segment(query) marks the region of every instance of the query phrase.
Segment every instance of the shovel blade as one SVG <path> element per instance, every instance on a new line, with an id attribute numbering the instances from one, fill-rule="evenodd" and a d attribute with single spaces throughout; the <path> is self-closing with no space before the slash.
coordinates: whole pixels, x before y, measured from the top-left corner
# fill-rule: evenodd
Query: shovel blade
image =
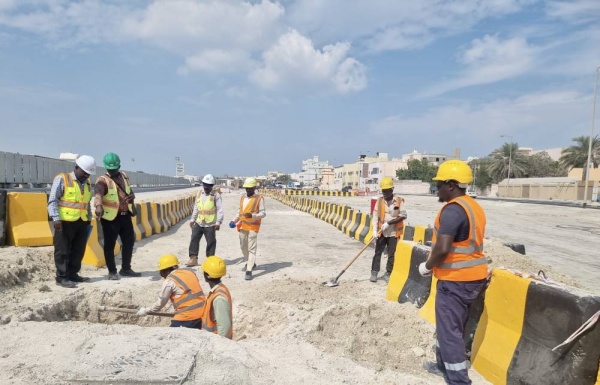
<path id="1" fill-rule="evenodd" d="M 325 285 L 329 287 L 335 287 L 339 285 L 339 282 L 335 279 L 333 278 L 325 282 L 323 282 L 323 285 Z"/>

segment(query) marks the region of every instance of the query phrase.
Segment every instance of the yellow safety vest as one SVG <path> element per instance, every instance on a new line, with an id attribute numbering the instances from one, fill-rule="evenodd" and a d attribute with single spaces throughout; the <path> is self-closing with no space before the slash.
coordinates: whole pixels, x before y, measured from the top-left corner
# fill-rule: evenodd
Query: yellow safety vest
<path id="1" fill-rule="evenodd" d="M 63 172 L 62 176 L 64 189 L 63 193 L 58 202 L 58 211 L 60 220 L 72 222 L 81 219 L 88 222 L 88 206 L 92 196 L 91 189 L 91 185 L 89 179 L 85 182 L 83 195 L 82 193 L 78 181 L 74 180 L 71 173 L 65 174 Z"/>
<path id="2" fill-rule="evenodd" d="M 103 208 L 103 213 L 102 218 L 108 220 L 113 220 L 116 218 L 119 208 L 119 201 L 118 188 L 116 184 L 109 175 L 105 176 L 99 176 L 96 183 L 97 183 L 101 180 L 105 182 L 108 188 L 107 193 L 103 196 L 102 200 Z M 121 172 L 125 185 L 125 191 L 128 195 L 131 194 L 131 189 L 128 178 L 125 173 Z M 132 204 L 128 205 L 130 212 L 133 212 Z"/>
<path id="3" fill-rule="evenodd" d="M 215 223 L 216 219 L 216 213 L 215 196 L 212 192 L 208 195 L 206 201 L 201 198 L 206 195 L 201 192 L 197 195 L 196 203 L 198 210 L 198 216 L 196 222 L 200 224 L 204 221 L 204 223 L 209 224 Z"/>

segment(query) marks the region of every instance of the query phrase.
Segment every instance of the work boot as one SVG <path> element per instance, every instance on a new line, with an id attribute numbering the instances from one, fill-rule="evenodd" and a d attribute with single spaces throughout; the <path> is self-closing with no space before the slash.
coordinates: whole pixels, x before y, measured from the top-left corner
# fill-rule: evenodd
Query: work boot
<path id="1" fill-rule="evenodd" d="M 82 277 L 77 274 L 73 274 L 75 275 L 71 275 L 69 278 L 70 281 L 77 282 L 77 283 L 86 282 L 90 281 L 90 278 L 86 277 Z"/>
<path id="2" fill-rule="evenodd" d="M 252 274 L 252 272 L 248 271 L 246 271 L 245 276 L 245 280 L 251 280 L 253 279 Z"/>
<path id="3" fill-rule="evenodd" d="M 118 272 L 121 276 L 132 277 L 141 277 L 142 274 L 134 271 L 131 269 L 122 269 Z"/>
<path id="4" fill-rule="evenodd" d="M 245 264 L 243 270 L 241 271 L 246 271 L 247 269 L 247 264 Z M 257 267 L 256 263 L 254 263 L 252 270 L 253 270 Z"/>
<path id="5" fill-rule="evenodd" d="M 378 278 L 378 272 L 376 271 L 372 271 L 371 274 L 370 281 L 373 282 L 377 282 Z"/>
<path id="6" fill-rule="evenodd" d="M 190 258 L 188 262 L 186 264 L 187 267 L 191 267 L 198 266 L 198 257 L 196 256 L 190 256 Z"/>
<path id="7" fill-rule="evenodd" d="M 446 384 L 450 384 L 447 377 L 439 368 L 436 362 L 428 361 L 427 361 L 423 363 L 423 367 L 426 371 L 430 373 L 444 378 Z"/>
<path id="8" fill-rule="evenodd" d="M 391 272 L 386 272 L 382 277 L 383 280 L 387 283 L 389 281 L 390 273 Z"/>
<path id="9" fill-rule="evenodd" d="M 67 288 L 75 288 L 77 287 L 75 282 L 73 282 L 65 278 L 57 278 L 56 280 L 56 284 L 62 287 Z"/>
<path id="10" fill-rule="evenodd" d="M 115 272 L 109 272 L 108 276 L 108 280 L 118 280 L 120 279 L 119 275 Z"/>

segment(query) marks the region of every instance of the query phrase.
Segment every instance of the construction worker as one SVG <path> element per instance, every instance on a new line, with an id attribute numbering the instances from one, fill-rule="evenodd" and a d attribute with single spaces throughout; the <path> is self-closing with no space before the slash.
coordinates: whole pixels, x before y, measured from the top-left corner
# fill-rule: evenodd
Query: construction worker
<path id="1" fill-rule="evenodd" d="M 441 164 L 433 181 L 437 181 L 437 192 L 440 202 L 446 202 L 436 217 L 432 242 L 432 249 L 426 262 L 420 264 L 419 271 L 422 276 L 430 276 L 433 269 L 434 276 L 438 279 L 435 306 L 437 341 L 436 348 L 437 363 L 425 363 L 425 369 L 431 372 L 443 375 L 448 384 L 471 384 L 468 374 L 469 363 L 465 351 L 464 333 L 470 307 L 486 287 L 488 274 L 487 261 L 483 252 L 483 246 L 486 221 L 484 210 L 474 199 L 466 195 L 467 185 L 473 180 L 471 168 L 464 162 L 459 160 L 450 160 Z"/>
<path id="2" fill-rule="evenodd" d="M 383 177 L 380 183 L 380 188 L 382 196 L 378 198 L 372 218 L 372 225 L 374 236 L 376 240 L 375 253 L 373 257 L 372 264 L 370 282 L 377 282 L 381 259 L 382 254 L 387 247 L 388 256 L 386 266 L 386 272 L 381 279 L 387 282 L 392 271 L 394 263 L 394 255 L 398 239 L 402 236 L 404 229 L 404 221 L 407 217 L 406 213 L 403 209 L 404 199 L 393 194 L 394 185 L 391 177 Z"/>
<path id="3" fill-rule="evenodd" d="M 210 256 L 215 254 L 217 241 L 216 240 L 216 231 L 220 230 L 224 215 L 223 210 L 221 195 L 214 190 L 215 180 L 214 175 L 208 174 L 202 178 L 203 190 L 197 194 L 195 204 L 189 225 L 192 230 L 191 240 L 189 246 L 189 260 L 186 265 L 187 267 L 198 266 L 198 260 L 199 246 L 202 236 L 205 236 L 207 244 L 206 247 L 206 257 Z"/>
<path id="4" fill-rule="evenodd" d="M 124 172 L 120 172 L 120 159 L 117 154 L 110 152 L 104 156 L 103 163 L 108 173 L 97 178 L 95 189 L 95 214 L 101 221 L 104 238 L 104 243 L 103 247 L 106 264 L 109 273 L 108 280 L 119 280 L 119 275 L 129 277 L 140 277 L 141 273 L 132 271 L 131 264 L 135 236 L 132 219 L 135 215 L 134 204 L 135 195 L 132 191 L 128 177 Z M 118 276 L 115 259 L 114 249 L 118 237 L 121 237 L 122 249 L 122 265 Z"/>
<path id="5" fill-rule="evenodd" d="M 230 339 L 232 338 L 232 301 L 230 293 L 227 287 L 221 282 L 221 278 L 226 274 L 226 264 L 219 256 L 209 256 L 204 262 L 201 267 L 204 273 L 205 280 L 211 288 L 207 298 L 202 321 L 202 329 Z"/>
<path id="6" fill-rule="evenodd" d="M 137 315 L 144 316 L 151 312 L 157 312 L 163 308 L 171 300 L 175 311 L 175 315 L 171 321 L 170 327 L 182 327 L 200 329 L 202 328 L 202 316 L 206 300 L 198 279 L 194 271 L 190 269 L 179 269 L 179 260 L 174 254 L 165 254 L 160 257 L 158 263 L 158 270 L 161 276 L 165 279 L 158 298 L 152 306 L 148 308 L 143 307 L 138 310 Z"/>
<path id="7" fill-rule="evenodd" d="M 245 274 L 245 280 L 252 280 L 252 271 L 256 264 L 257 236 L 261 225 L 261 221 L 266 215 L 264 203 L 264 198 L 260 195 L 255 193 L 257 182 L 255 178 L 250 177 L 245 179 L 243 186 L 247 193 L 241 196 L 238 215 L 231 221 L 236 224 L 239 234 L 240 245 L 243 256 L 246 261 Z"/>
<path id="8" fill-rule="evenodd" d="M 47 206 L 48 214 L 52 218 L 54 231 L 53 240 L 56 271 L 56 281 L 57 285 L 68 288 L 76 288 L 76 283 L 89 281 L 89 278 L 79 276 L 88 236 L 88 230 L 92 216 L 91 213 L 90 202 L 92 195 L 89 177 L 95 174 L 96 168 L 94 157 L 83 155 L 75 160 L 75 168 L 73 172 L 59 174 L 54 178 Z"/>

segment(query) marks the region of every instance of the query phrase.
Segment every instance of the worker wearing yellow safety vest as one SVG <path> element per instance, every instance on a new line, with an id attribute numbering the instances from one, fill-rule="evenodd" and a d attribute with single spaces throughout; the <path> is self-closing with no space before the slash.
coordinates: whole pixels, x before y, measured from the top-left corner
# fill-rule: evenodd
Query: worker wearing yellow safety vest
<path id="1" fill-rule="evenodd" d="M 175 314 L 170 325 L 172 327 L 182 327 L 200 329 L 202 328 L 202 317 L 206 300 L 198 279 L 194 271 L 190 269 L 179 269 L 179 259 L 174 254 L 166 254 L 159 257 L 158 270 L 161 276 L 165 279 L 157 300 L 152 306 L 147 308 L 143 307 L 138 310 L 137 315 L 144 316 L 150 313 L 159 311 L 171 301 L 175 310 Z"/>
<path id="2" fill-rule="evenodd" d="M 468 374 L 469 362 L 466 355 L 464 337 L 466 321 L 470 307 L 486 287 L 488 274 L 487 261 L 483 252 L 483 246 L 486 222 L 486 216 L 481 206 L 472 198 L 466 195 L 466 188 L 473 178 L 471 169 L 466 163 L 459 160 L 449 160 L 440 165 L 436 177 L 439 202 L 446 202 L 436 217 L 430 255 L 427 260 L 419 266 L 420 275 L 427 277 L 433 273 L 438 280 L 435 307 L 437 343 L 436 348 L 437 363 L 425 363 L 425 370 L 442 375 L 448 384 L 471 384 Z"/>
<path id="3" fill-rule="evenodd" d="M 202 329 L 230 339 L 232 338 L 232 301 L 230 293 L 227 287 L 221 282 L 221 278 L 226 275 L 226 264 L 219 256 L 209 256 L 201 266 L 204 273 L 205 280 L 211 288 L 207 298 L 202 321 Z"/>
<path id="4" fill-rule="evenodd" d="M 103 162 L 108 174 L 97 177 L 95 188 L 95 212 L 97 217 L 101 218 L 104 240 L 103 250 L 107 268 L 109 280 L 118 280 L 114 251 L 116 240 L 120 237 L 122 245 L 122 265 L 119 274 L 126 277 L 140 277 L 141 273 L 133 271 L 131 265 L 135 236 L 132 217 L 136 215 L 134 204 L 135 195 L 132 191 L 128 176 L 123 172 L 119 171 L 121 166 L 119 155 L 109 152 L 104 156 Z"/>
<path id="5" fill-rule="evenodd" d="M 260 195 L 255 193 L 257 183 L 256 179 L 250 177 L 245 180 L 243 186 L 247 193 L 241 196 L 238 215 L 232 220 L 232 224 L 236 224 L 239 234 L 240 245 L 243 256 L 246 261 L 245 274 L 245 280 L 252 280 L 252 271 L 256 266 L 257 237 L 261 225 L 261 221 L 266 215 L 264 203 L 264 198 Z"/>
<path id="6" fill-rule="evenodd" d="M 215 254 L 217 241 L 216 238 L 216 231 L 219 231 L 224 217 L 221 195 L 212 188 L 215 184 L 215 179 L 213 175 L 207 174 L 202 178 L 203 190 L 197 194 L 195 203 L 190 222 L 190 227 L 192 230 L 191 240 L 189 246 L 189 260 L 186 265 L 187 267 L 198 266 L 198 262 L 199 246 L 202 236 L 205 236 L 207 244 L 206 247 L 206 258 Z"/>
<path id="7" fill-rule="evenodd" d="M 52 218 L 54 231 L 53 240 L 56 271 L 56 281 L 57 285 L 68 288 L 76 288 L 76 283 L 89 281 L 89 278 L 78 276 L 84 255 L 90 227 L 91 215 L 90 201 L 92 196 L 89 176 L 95 174 L 96 168 L 94 157 L 83 155 L 75 160 L 76 165 L 73 172 L 58 174 L 54 179 L 48 201 L 48 214 Z"/>
<path id="8" fill-rule="evenodd" d="M 375 252 L 372 262 L 370 282 L 377 282 L 382 253 L 387 248 L 388 257 L 386 265 L 386 272 L 381 279 L 387 282 L 392 271 L 394 263 L 394 257 L 398 239 L 402 236 L 404 229 L 404 220 L 407 217 L 406 212 L 403 208 L 404 203 L 404 199 L 393 194 L 394 186 L 393 181 L 391 177 L 383 177 L 380 183 L 380 188 L 382 196 L 378 198 L 372 218 L 372 228 L 373 235 L 376 240 Z"/>

